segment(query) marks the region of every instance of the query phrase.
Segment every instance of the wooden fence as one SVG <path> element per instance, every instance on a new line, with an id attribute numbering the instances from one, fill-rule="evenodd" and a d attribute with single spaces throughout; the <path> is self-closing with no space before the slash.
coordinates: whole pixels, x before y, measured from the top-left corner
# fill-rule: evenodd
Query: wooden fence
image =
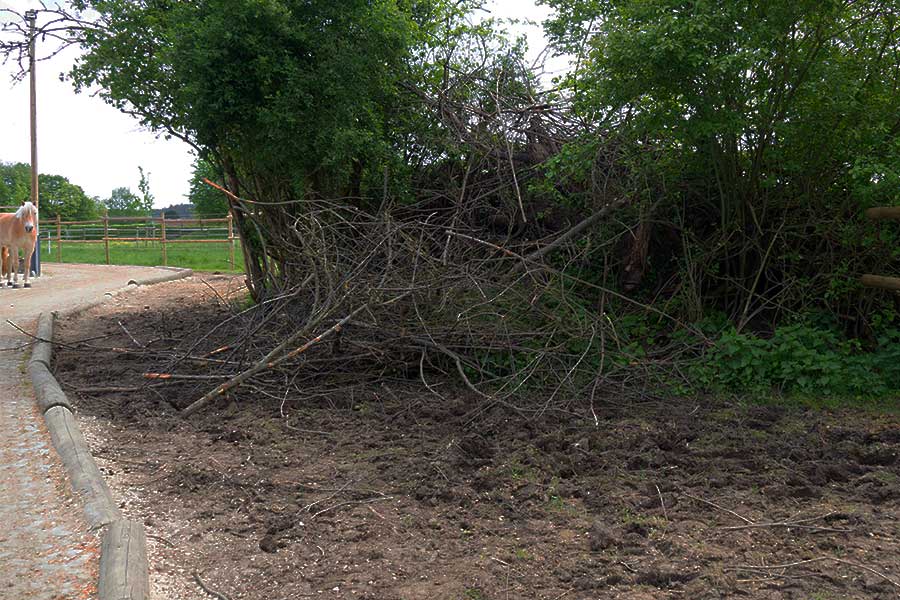
<path id="1" fill-rule="evenodd" d="M 900 278 L 869 274 L 865 274 L 860 277 L 860 282 L 863 286 L 889 290 L 900 292 Z M 874 220 L 900 220 L 900 206 L 896 207 L 874 207 L 864 211 L 867 218 Z"/>
<path id="2" fill-rule="evenodd" d="M 106 215 L 100 219 L 83 221 L 62 221 L 58 215 L 55 220 L 40 220 L 41 241 L 46 240 L 56 244 L 55 253 L 57 262 L 62 262 L 63 244 L 104 244 L 106 264 L 110 264 L 110 242 L 127 242 L 151 244 L 157 243 L 161 246 L 162 266 L 168 266 L 167 246 L 174 244 L 227 244 L 229 251 L 229 261 L 231 269 L 235 270 L 235 238 L 233 226 L 233 218 L 231 214 L 224 218 L 200 219 L 166 219 L 164 214 L 160 217 L 111 217 Z M 217 229 L 223 231 L 223 236 L 216 238 L 206 238 L 201 236 Z M 187 229 L 188 224 L 199 228 Z M 194 237 L 199 232 L 201 237 Z"/>

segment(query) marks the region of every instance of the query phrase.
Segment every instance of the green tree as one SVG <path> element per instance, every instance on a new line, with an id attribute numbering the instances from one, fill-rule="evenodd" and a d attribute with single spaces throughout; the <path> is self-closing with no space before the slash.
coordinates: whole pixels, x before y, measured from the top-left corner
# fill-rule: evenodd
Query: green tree
<path id="1" fill-rule="evenodd" d="M 42 218 L 55 218 L 58 214 L 62 220 L 87 220 L 95 218 L 98 214 L 98 201 L 87 195 L 80 186 L 70 182 L 66 177 L 41 173 L 39 177 L 39 205 Z M 12 164 L 0 163 L 0 205 L 15 206 L 30 198 L 31 182 L 30 168 L 28 164 L 22 163 Z"/>
<path id="2" fill-rule="evenodd" d="M 145 173 L 144 169 L 140 166 L 138 166 L 139 174 L 140 178 L 138 186 L 141 194 L 141 199 L 144 206 L 152 208 L 154 200 L 154 197 L 150 190 L 149 173 Z"/>
<path id="3" fill-rule="evenodd" d="M 57 175 L 50 175 L 40 174 L 39 179 L 39 191 L 41 218 L 54 218 L 58 215 L 62 221 L 73 220 L 88 220 L 97 218 L 99 211 L 97 200 L 87 195 L 80 186 L 71 183 L 64 177 Z"/>
<path id="4" fill-rule="evenodd" d="M 895 202 L 900 195 L 900 119 L 900 72 L 898 65 L 900 1 L 857 2 L 826 0 L 754 3 L 707 0 L 543 0 L 557 11 L 545 26 L 557 49 L 579 56 L 567 83 L 577 112 L 597 129 L 614 130 L 629 167 L 655 182 L 648 195 L 661 213 L 684 228 L 685 260 L 698 261 L 704 274 L 701 291 L 742 322 L 754 309 L 771 310 L 778 306 L 806 306 L 811 299 L 824 298 L 835 279 L 891 256 L 867 251 L 860 242 L 873 239 L 856 217 L 869 202 Z M 855 302 L 845 293 L 838 302 Z M 775 304 L 769 295 L 780 294 Z"/>
<path id="5" fill-rule="evenodd" d="M 0 163 L 0 204 L 7 206 L 16 206 L 30 197 L 30 168 L 28 164 L 22 163 Z"/>
<path id="6" fill-rule="evenodd" d="M 153 206 L 148 205 L 146 199 L 139 196 L 126 187 L 120 187 L 112 190 L 110 197 L 104 200 L 104 204 L 109 212 L 110 216 L 148 216 Z"/>
<path id="7" fill-rule="evenodd" d="M 194 161 L 192 177 L 190 181 L 189 200 L 195 207 L 196 215 L 201 218 L 218 218 L 225 217 L 228 212 L 228 202 L 226 196 L 220 191 L 207 184 L 202 180 L 207 179 L 220 185 L 224 185 L 220 171 L 207 161 L 199 158 Z"/>
<path id="8" fill-rule="evenodd" d="M 400 83 L 409 73 L 423 40 L 447 13 L 479 2 L 436 0 L 201 0 L 194 2 L 107 0 L 78 0 L 71 3 L 77 10 L 95 10 L 104 26 L 85 30 L 80 39 L 83 52 L 71 74 L 78 89 L 99 86 L 101 97 L 114 106 L 138 117 L 147 128 L 184 139 L 222 168 L 231 191 L 262 202 L 274 202 L 273 218 L 286 223 L 274 213 L 306 210 L 296 199 L 350 197 L 371 210 L 381 195 L 385 164 L 396 164 L 403 151 L 387 123 L 400 121 L 395 114 L 411 105 L 404 98 L 410 95 Z M 288 273 L 282 270 L 269 271 L 269 260 L 261 255 L 263 243 L 254 241 L 261 230 L 244 224 L 243 216 L 236 213 L 236 224 L 242 233 L 248 274 L 255 293 L 264 281 Z"/>
<path id="9" fill-rule="evenodd" d="M 85 33 L 84 54 L 72 74 L 79 86 L 100 85 L 105 100 L 140 117 L 144 125 L 182 138 L 232 165 L 236 175 L 251 172 L 279 181 L 280 195 L 310 189 L 323 195 L 343 193 L 352 176 L 356 162 L 377 159 L 385 150 L 380 123 L 396 91 L 393 83 L 402 67 L 413 23 L 397 2 L 385 0 L 312 1 L 286 0 L 212 0 L 178 3 L 157 0 L 137 3 L 124 0 L 93 0 L 73 3 L 99 12 L 108 26 Z"/>

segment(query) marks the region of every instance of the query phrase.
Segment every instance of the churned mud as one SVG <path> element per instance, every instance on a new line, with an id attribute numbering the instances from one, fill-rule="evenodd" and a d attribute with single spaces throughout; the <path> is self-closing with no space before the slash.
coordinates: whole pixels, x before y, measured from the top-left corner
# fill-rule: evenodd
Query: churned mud
<path id="1" fill-rule="evenodd" d="M 339 598 L 464 600 L 630 598 L 895 598 L 900 596 L 900 419 L 893 415 L 736 405 L 719 401 L 648 397 L 612 388 L 593 402 L 575 398 L 544 408 L 544 399 L 522 399 L 516 407 L 491 405 L 446 381 L 434 396 L 416 380 L 391 379 L 378 386 L 350 386 L 346 373 L 298 398 L 273 385 L 250 386 L 185 421 L 176 412 L 218 383 L 214 363 L 172 361 L 233 311 L 227 301 L 241 298 L 239 278 L 209 275 L 138 290 L 59 324 L 55 373 L 88 423 L 95 454 L 129 515 L 147 523 L 156 594 L 160 598 Z M 235 332 L 223 327 L 193 351 L 201 355 L 227 344 Z M 161 371 L 203 375 L 211 378 L 161 382 L 142 375 Z"/>

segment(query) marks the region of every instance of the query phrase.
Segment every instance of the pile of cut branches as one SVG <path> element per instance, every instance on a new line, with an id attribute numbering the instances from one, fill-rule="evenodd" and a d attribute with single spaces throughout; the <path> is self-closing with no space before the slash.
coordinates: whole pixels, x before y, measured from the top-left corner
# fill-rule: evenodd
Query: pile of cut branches
<path id="1" fill-rule="evenodd" d="M 372 214 L 334 201 L 306 200 L 293 206 L 298 214 L 286 220 L 286 211 L 228 194 L 253 228 L 265 233 L 263 245 L 270 276 L 277 277 L 269 294 L 241 315 L 247 335 L 229 349 L 232 355 L 244 357 L 232 376 L 182 410 L 187 416 L 245 384 L 289 373 L 291 381 L 301 380 L 307 392 L 313 379 L 320 385 L 339 371 L 373 383 L 387 376 L 417 379 L 428 392 L 441 395 L 430 379 L 453 377 L 480 399 L 509 404 L 523 387 L 543 390 L 548 407 L 555 400 L 584 396 L 606 379 L 636 376 L 634 346 L 627 347 L 603 306 L 609 297 L 630 303 L 640 310 L 652 310 L 599 285 L 577 278 L 567 267 L 584 259 L 579 236 L 624 202 L 612 201 L 563 231 L 538 239 L 498 233 L 488 225 L 477 226 L 474 216 L 487 208 L 468 198 L 442 208 L 420 204 Z M 482 182 L 469 182 L 467 194 L 477 197 Z M 260 342 L 259 332 L 265 332 L 268 341 Z M 511 176 L 506 186 L 517 185 Z"/>

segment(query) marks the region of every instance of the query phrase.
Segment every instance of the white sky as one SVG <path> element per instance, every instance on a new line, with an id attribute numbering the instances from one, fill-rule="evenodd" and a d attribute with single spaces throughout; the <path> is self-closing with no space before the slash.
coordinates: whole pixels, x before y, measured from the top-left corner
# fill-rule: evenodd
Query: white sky
<path id="1" fill-rule="evenodd" d="M 141 128 L 136 120 L 105 104 L 101 99 L 85 94 L 75 94 L 70 83 L 61 82 L 58 74 L 68 70 L 76 55 L 75 49 L 37 64 L 38 128 L 38 163 L 40 172 L 62 175 L 83 188 L 88 195 L 106 198 L 114 187 L 126 186 L 137 192 L 140 166 L 148 173 L 156 208 L 186 202 L 193 159 L 188 145 L 178 140 L 164 140 Z M 0 67 L 0 161 L 29 163 L 30 159 L 29 125 L 28 120 L 29 93 L 27 81 L 14 85 L 9 82 L 14 66 Z M 551 12 L 546 6 L 536 6 L 532 0 L 493 0 L 487 4 L 495 17 L 534 20 L 537 25 L 517 25 L 509 28 L 513 34 L 527 34 L 530 48 L 529 58 L 534 59 L 545 46 L 540 24 Z M 10 7 L 20 10 L 40 7 L 35 0 L 0 0 L 0 7 Z M 566 60 L 559 59 L 548 62 L 558 71 L 565 68 Z"/>

